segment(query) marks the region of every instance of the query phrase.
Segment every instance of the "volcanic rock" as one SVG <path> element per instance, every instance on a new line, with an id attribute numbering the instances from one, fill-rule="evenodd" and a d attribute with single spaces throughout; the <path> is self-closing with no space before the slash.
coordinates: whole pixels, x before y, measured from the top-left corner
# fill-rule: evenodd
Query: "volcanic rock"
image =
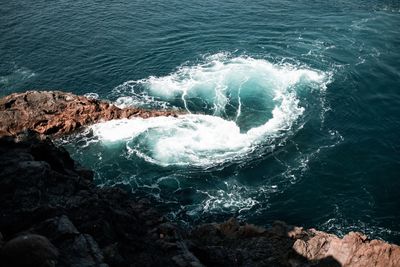
<path id="1" fill-rule="evenodd" d="M 98 188 L 91 181 L 93 177 L 82 176 L 82 167 L 76 168 L 77 164 L 70 158 L 68 153 L 63 149 L 58 148 L 48 139 L 43 140 L 33 137 L 18 142 L 10 137 L 2 137 L 0 141 L 0 229 L 5 241 L 10 242 L 15 236 L 38 235 L 46 237 L 58 250 L 59 254 L 57 266 L 111 266 L 176 266 L 172 258 L 183 253 L 178 246 L 172 248 L 164 249 L 158 241 L 160 237 L 152 235 L 157 231 L 157 226 L 164 222 L 163 217 L 153 209 L 148 201 L 136 201 L 124 191 L 118 188 Z M 18 266 L 16 265 L 5 265 L 9 252 L 6 244 L 0 257 L 0 266 Z"/>
<path id="2" fill-rule="evenodd" d="M 107 102 L 59 91 L 29 91 L 24 93 L 15 93 L 0 99 L 0 136 L 14 136 L 19 133 L 27 130 L 31 130 L 43 135 L 58 135 L 71 133 L 82 126 L 91 124 L 102 121 L 117 119 L 137 117 L 146 118 L 158 116 L 176 116 L 179 112 L 165 110 L 157 111 L 138 108 L 119 108 L 114 105 Z"/>
<path id="3" fill-rule="evenodd" d="M 46 237 L 38 235 L 29 234 L 19 236 L 7 242 L 1 251 L 1 256 L 2 262 L 4 266 L 28 266 L 49 267 L 56 266 L 58 254 L 57 250 Z"/>
<path id="4" fill-rule="evenodd" d="M 304 237 L 295 241 L 293 248 L 299 254 L 309 259 L 316 260 L 328 257 L 332 257 L 339 262 L 341 266 L 400 266 L 400 247 L 398 246 L 389 244 L 379 240 L 370 240 L 363 234 L 355 232 L 350 232 L 341 239 L 334 235 L 312 229 L 304 232 Z"/>
<path id="5" fill-rule="evenodd" d="M 241 225 L 237 220 L 232 219 L 220 224 L 213 223 L 198 226 L 191 232 L 190 239 L 193 243 L 192 248 L 194 254 L 203 263 L 208 266 L 330 266 L 356 267 L 369 266 L 400 266 L 400 247 L 380 240 L 370 240 L 360 233 L 352 232 L 342 238 L 313 229 L 305 230 L 300 227 L 294 227 L 278 221 L 270 228 L 266 229 L 248 224 Z"/>
<path id="6" fill-rule="evenodd" d="M 167 111 L 155 112 L 141 110 L 136 113 L 130 109 L 119 109 L 107 103 L 58 92 L 28 92 L 3 98 L 0 103 L 0 266 L 186 266 L 300 266 L 400 266 L 400 247 L 380 240 L 370 240 L 360 233 L 350 233 L 342 238 L 313 229 L 307 230 L 278 221 L 268 228 L 242 223 L 233 218 L 223 223 L 211 223 L 194 226 L 190 229 L 180 227 L 164 218 L 152 205 L 149 199 L 139 199 L 119 188 L 97 187 L 93 182 L 93 172 L 82 167 L 73 160 L 65 149 L 56 146 L 44 135 L 68 133 L 82 125 L 106 119 L 141 116 L 175 115 Z"/>

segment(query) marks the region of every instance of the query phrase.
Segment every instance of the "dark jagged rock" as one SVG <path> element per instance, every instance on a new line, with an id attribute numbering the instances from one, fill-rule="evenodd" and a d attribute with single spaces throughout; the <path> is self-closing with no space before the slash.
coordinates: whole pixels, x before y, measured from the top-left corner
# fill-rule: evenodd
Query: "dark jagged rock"
<path id="1" fill-rule="evenodd" d="M 1 254 L 2 262 L 4 266 L 27 266 L 50 267 L 55 266 L 56 262 L 57 262 L 58 252 L 51 242 L 45 237 L 40 235 L 29 234 L 19 236 L 7 242 L 3 248 Z"/>
<path id="2" fill-rule="evenodd" d="M 26 257 L 39 260 L 17 263 L 21 266 L 39 266 L 38 262 L 44 266 L 51 266 L 57 261 L 56 266 L 227 266 L 400 266 L 400 247 L 376 240 L 370 240 L 358 233 L 350 233 L 342 239 L 326 233 L 289 226 L 282 222 L 277 222 L 269 229 L 247 224 L 240 224 L 234 218 L 222 224 L 213 223 L 197 226 L 192 231 L 185 230 L 166 220 L 153 208 L 148 200 L 134 200 L 132 196 L 118 188 L 99 188 L 92 184 L 91 172 L 86 172 L 72 160 L 65 150 L 55 147 L 50 140 L 40 140 L 29 135 L 17 143 L 12 137 L 0 138 L 0 230 L 6 242 L 3 247 L 0 239 L 0 266 L 17 266 L 13 260 L 19 259 L 18 255 L 25 254 L 28 246 L 32 247 Z M 27 243 L 22 242 L 26 236 L 30 237 Z"/>
<path id="3" fill-rule="evenodd" d="M 98 188 L 91 183 L 91 177 L 82 175 L 82 166 L 77 170 L 74 162 L 65 151 L 54 146 L 51 141 L 31 138 L 24 141 L 16 142 L 11 138 L 1 138 L 0 144 L 0 230 L 6 242 L 18 236 L 33 234 L 44 236 L 59 250 L 58 266 L 107 266 L 103 264 L 114 266 L 143 266 L 175 266 L 172 258 L 182 253 L 179 248 L 165 249 L 158 243 L 159 237 L 153 235 L 157 226 L 163 222 L 162 216 L 154 211 L 145 201 L 137 202 L 130 198 L 126 192 L 117 188 Z M 1 250 L 7 254 L 6 246 Z"/>
<path id="4" fill-rule="evenodd" d="M 58 135 L 70 133 L 83 126 L 102 121 L 117 119 L 137 117 L 147 118 L 157 116 L 176 116 L 179 112 L 166 110 L 162 111 L 148 110 L 137 108 L 125 108 L 121 109 L 105 101 L 98 100 L 59 91 L 29 91 L 24 93 L 15 93 L 0 99 L 0 121 L 2 122 L 0 126 L 0 136 L 14 136 L 19 133 L 27 130 L 31 130 L 43 135 Z"/>
<path id="5" fill-rule="evenodd" d="M 312 229 L 306 230 L 300 227 L 287 226 L 284 222 L 277 221 L 270 229 L 264 229 L 250 224 L 240 225 L 234 218 L 224 223 L 220 224 L 215 223 L 202 225 L 195 228 L 191 234 L 191 240 L 194 244 L 194 255 L 209 266 L 361 266 L 400 266 L 400 247 L 378 240 L 370 240 L 360 233 L 351 232 L 341 239 L 334 235 Z"/>
<path id="6" fill-rule="evenodd" d="M 104 119 L 118 118 L 132 111 L 115 111 L 110 105 L 63 93 L 51 92 L 43 93 L 29 92 L 24 94 L 16 94 L 0 103 L 1 132 L 0 137 L 0 266 L 193 266 L 357 266 L 400 266 L 400 247 L 377 240 L 371 240 L 359 233 L 350 233 L 341 239 L 336 236 L 312 229 L 306 230 L 279 222 L 267 229 L 253 225 L 241 224 L 234 219 L 220 224 L 215 223 L 199 225 L 191 230 L 183 229 L 166 220 L 151 206 L 151 202 L 145 199 L 136 200 L 124 190 L 117 188 L 99 188 L 92 183 L 93 172 L 78 165 L 63 148 L 56 147 L 49 139 L 43 138 L 43 134 L 57 134 L 66 133 L 84 124 Z M 61 104 L 62 109 L 71 111 L 78 107 L 83 107 L 73 116 L 58 112 Z M 44 117 L 49 118 L 46 123 L 33 124 L 29 121 Z M 96 108 L 93 114 L 93 106 L 108 105 L 108 108 Z M 160 114 L 148 112 L 149 116 Z M 58 125 L 55 132 L 52 125 Z"/>

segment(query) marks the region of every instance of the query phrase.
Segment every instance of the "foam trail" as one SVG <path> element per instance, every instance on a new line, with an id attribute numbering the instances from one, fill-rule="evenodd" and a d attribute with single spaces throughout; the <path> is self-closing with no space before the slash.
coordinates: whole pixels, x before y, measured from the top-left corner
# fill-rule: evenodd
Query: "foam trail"
<path id="1" fill-rule="evenodd" d="M 188 113 L 192 113 L 191 112 L 188 107 L 185 97 L 186 97 L 187 93 L 186 91 L 183 91 L 182 96 L 183 97 L 181 97 L 184 104 L 185 109 Z"/>

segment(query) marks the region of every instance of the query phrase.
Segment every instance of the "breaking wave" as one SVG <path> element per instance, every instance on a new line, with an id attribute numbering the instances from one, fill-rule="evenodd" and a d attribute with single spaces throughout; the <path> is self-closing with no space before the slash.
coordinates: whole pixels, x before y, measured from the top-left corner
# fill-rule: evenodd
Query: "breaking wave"
<path id="1" fill-rule="evenodd" d="M 270 152 L 301 127 L 301 118 L 305 110 L 299 96 L 306 90 L 323 90 L 329 81 L 329 74 L 296 65 L 272 64 L 266 60 L 247 57 L 237 57 L 231 58 L 225 54 L 218 54 L 207 57 L 201 64 L 183 66 L 169 75 L 161 77 L 151 77 L 137 81 L 128 81 L 114 90 L 119 97 L 115 103 L 120 106 L 138 105 L 148 107 L 172 107 L 184 109 L 188 114 L 175 117 L 162 117 L 146 119 L 137 118 L 113 121 L 92 125 L 91 130 L 103 143 L 126 142 L 129 152 L 149 162 L 163 166 L 175 165 L 180 166 L 199 166 L 206 167 L 242 159 L 250 155 Z"/>

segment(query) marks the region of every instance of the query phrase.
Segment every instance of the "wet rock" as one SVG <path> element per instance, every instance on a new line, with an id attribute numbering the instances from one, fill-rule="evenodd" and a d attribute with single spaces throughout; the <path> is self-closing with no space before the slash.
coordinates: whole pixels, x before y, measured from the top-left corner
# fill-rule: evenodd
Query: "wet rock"
<path id="1" fill-rule="evenodd" d="M 56 266 L 58 255 L 58 251 L 50 242 L 46 237 L 38 235 L 23 235 L 15 238 L 7 242 L 4 246 L 1 251 L 1 258 L 3 266 L 45 267 L 49 267 Z"/>
<path id="2" fill-rule="evenodd" d="M 15 93 L 0 99 L 0 121 L 2 122 L 0 126 L 0 136 L 14 136 L 27 130 L 31 130 L 43 135 L 58 135 L 70 133 L 78 129 L 83 126 L 102 121 L 117 119 L 137 117 L 147 118 L 157 116 L 176 116 L 179 112 L 164 110 L 159 111 L 151 110 L 146 110 L 138 108 L 125 108 L 121 109 L 107 102 L 59 91 L 29 91 L 24 93 Z"/>

